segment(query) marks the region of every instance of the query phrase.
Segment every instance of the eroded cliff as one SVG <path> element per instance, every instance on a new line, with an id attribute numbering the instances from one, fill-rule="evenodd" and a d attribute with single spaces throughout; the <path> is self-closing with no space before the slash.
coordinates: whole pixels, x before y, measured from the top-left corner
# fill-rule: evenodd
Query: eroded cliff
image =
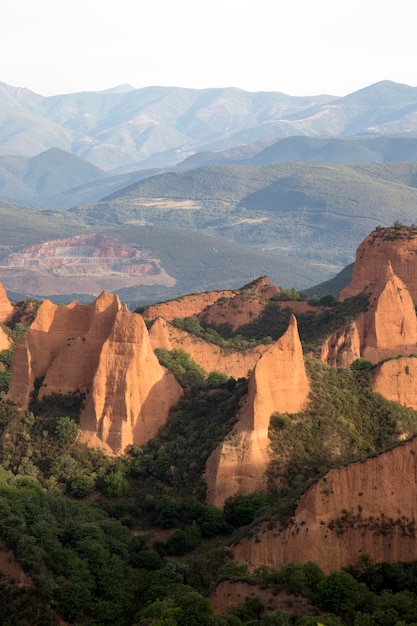
<path id="1" fill-rule="evenodd" d="M 232 331 L 236 331 L 240 327 L 251 322 L 260 315 L 268 303 L 270 298 L 281 291 L 279 287 L 271 285 L 268 277 L 263 276 L 254 281 L 249 285 L 236 292 L 231 296 L 227 298 L 221 298 L 201 311 L 198 316 L 201 322 L 210 326 L 216 326 L 227 325 Z"/>
<path id="2" fill-rule="evenodd" d="M 143 444 L 153 438 L 159 429 L 166 421 L 170 407 L 177 403 L 183 391 L 173 375 L 160 365 L 153 351 L 146 327 L 142 318 L 135 314 L 130 313 L 124 308 L 116 313 L 110 333 L 101 347 L 98 365 L 94 373 L 91 392 L 81 416 L 81 426 L 83 433 L 83 439 L 93 446 L 102 441 L 114 452 L 122 454 L 131 443 Z"/>
<path id="3" fill-rule="evenodd" d="M 8 321 L 13 313 L 14 308 L 9 299 L 4 288 L 2 283 L 0 281 L 0 323 L 4 323 Z"/>
<path id="4" fill-rule="evenodd" d="M 144 309 L 141 314 L 146 319 L 156 319 L 160 317 L 166 320 L 171 321 L 175 318 L 183 319 L 190 316 L 196 315 L 202 312 L 206 307 L 210 306 L 217 301 L 234 297 L 237 291 L 225 290 L 227 291 L 218 291 L 204 292 L 197 294 L 184 295 L 178 298 L 150 306 Z"/>
<path id="5" fill-rule="evenodd" d="M 301 497 L 293 517 L 285 530 L 265 525 L 258 529 L 256 535 L 241 542 L 235 547 L 235 557 L 238 562 L 247 561 L 252 568 L 262 564 L 277 566 L 288 561 L 303 563 L 311 560 L 315 562 L 326 572 L 355 564 L 361 555 L 370 555 L 374 562 L 412 561 L 417 559 L 417 544 L 415 539 L 417 510 L 417 438 L 374 458 L 330 471 Z"/>
<path id="6" fill-rule="evenodd" d="M 359 314 L 357 318 L 349 325 L 338 330 L 327 339 L 322 348 L 321 355 L 322 362 L 332 365 L 345 367 L 350 365 L 356 358 L 363 357 L 374 363 L 396 355 L 408 355 L 417 351 L 417 321 L 414 303 L 407 286 L 394 272 L 390 260 L 386 259 L 379 259 L 381 265 L 373 279 L 363 291 L 369 296 L 369 304 L 367 310 Z"/>
<path id="7" fill-rule="evenodd" d="M 389 400 L 392 400 L 417 411 L 417 388 L 415 382 L 417 379 L 417 359 L 414 355 L 409 357 L 403 357 L 385 361 L 378 365 L 373 374 L 373 389 Z"/>
<path id="8" fill-rule="evenodd" d="M 361 292 L 377 279 L 381 271 L 383 272 L 386 261 L 390 260 L 394 272 L 408 288 L 415 304 L 417 304 L 417 274 L 416 270 L 417 256 L 417 229 L 409 227 L 393 227 L 389 228 L 379 228 L 372 232 L 359 246 L 356 253 L 356 258 L 351 281 L 347 287 L 339 294 L 342 300 L 355 295 Z"/>
<path id="9" fill-rule="evenodd" d="M 85 431 L 84 438 L 90 443 L 103 445 L 109 451 L 120 453 L 131 443 L 143 443 L 153 436 L 160 425 L 166 421 L 169 408 L 178 401 L 182 391 L 172 374 L 160 366 L 152 350 L 145 324 L 140 316 L 128 312 L 121 304 L 117 296 L 104 292 L 94 302 L 87 306 L 74 302 L 67 306 L 54 304 L 48 301 L 43 302 L 34 321 L 15 351 L 8 399 L 24 407 L 28 406 L 30 396 L 36 380 L 43 379 L 39 392 L 39 398 L 55 393 L 65 394 L 72 391 L 79 391 L 86 394 L 87 401 L 81 417 L 81 429 Z"/>
<path id="10" fill-rule="evenodd" d="M 268 429 L 271 416 L 274 412 L 294 413 L 301 410 L 308 398 L 310 387 L 304 364 L 302 349 L 298 333 L 296 318 L 293 315 L 286 333 L 262 355 L 251 374 L 247 399 L 241 409 L 238 422 L 232 433 L 211 455 L 206 465 L 207 501 L 220 507 L 228 497 L 240 494 L 245 495 L 255 491 L 262 491 L 266 489 L 265 473 L 270 459 Z"/>

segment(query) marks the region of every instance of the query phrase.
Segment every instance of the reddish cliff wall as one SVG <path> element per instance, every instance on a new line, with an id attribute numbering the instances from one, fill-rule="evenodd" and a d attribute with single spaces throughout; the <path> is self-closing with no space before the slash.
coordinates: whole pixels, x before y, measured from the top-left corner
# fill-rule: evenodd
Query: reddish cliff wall
<path id="1" fill-rule="evenodd" d="M 301 497 L 294 515 L 287 529 L 261 527 L 255 536 L 238 544 L 235 549 L 235 557 L 238 562 L 246 561 L 253 567 L 263 564 L 276 566 L 291 561 L 302 563 L 313 560 L 326 572 L 356 563 L 360 555 L 370 555 L 374 562 L 412 561 L 417 559 L 417 549 L 415 521 L 417 517 L 417 438 L 377 457 L 332 470 Z"/>
<path id="2" fill-rule="evenodd" d="M 161 317 L 171 322 L 175 318 L 183 319 L 187 317 L 199 314 L 202 310 L 211 305 L 220 298 L 228 298 L 233 297 L 236 293 L 235 291 L 227 290 L 221 291 L 205 292 L 198 294 L 185 295 L 173 300 L 158 304 L 152 305 L 145 309 L 142 313 L 143 318 L 148 319 L 154 319 Z"/>
<path id="3" fill-rule="evenodd" d="M 160 365 L 153 351 L 145 324 L 141 317 L 122 309 L 117 312 L 112 328 L 100 351 L 99 362 L 93 378 L 91 393 L 81 416 L 81 425 L 84 440 L 93 445 L 98 443 L 98 439 L 108 445 L 113 452 L 123 453 L 131 443 L 144 444 L 155 436 L 158 430 L 166 421 L 170 407 L 176 404 L 182 394 L 182 390 L 173 375 Z"/>
<path id="4" fill-rule="evenodd" d="M 121 307 L 118 297 L 104 291 L 94 302 L 86 306 L 75 301 L 69 305 L 56 305 L 47 300 L 42 303 L 30 328 L 16 349 L 13 362 L 12 374 L 8 399 L 23 406 L 27 406 L 35 379 L 39 377 L 45 377 L 40 394 L 63 393 L 77 389 L 84 392 L 91 387 L 92 378 L 97 364 L 100 347 L 110 331 L 116 313 Z"/>
<path id="5" fill-rule="evenodd" d="M 350 325 L 335 332 L 323 345 L 321 356 L 321 361 L 328 364 L 347 367 L 358 357 L 364 357 L 375 363 L 392 356 L 412 354 L 417 351 L 417 320 L 413 300 L 406 286 L 399 277 L 394 274 L 390 261 L 385 259 L 376 277 L 367 287 L 365 291 L 369 296 L 369 306 L 367 311 L 359 314 L 355 321 Z"/>
<path id="6" fill-rule="evenodd" d="M 403 282 L 409 290 L 415 304 L 417 304 L 417 232 L 412 232 L 407 228 L 400 229 L 394 228 L 375 230 L 360 244 L 357 250 L 355 263 L 351 282 L 340 294 L 341 300 L 354 296 L 363 291 L 369 284 L 374 282 L 385 265 L 386 261 L 390 260 L 394 272 Z"/>
<path id="7" fill-rule="evenodd" d="M 411 407 L 412 409 L 417 410 L 417 388 L 416 384 L 417 376 L 417 358 L 413 357 L 403 357 L 387 361 L 378 365 L 373 375 L 373 384 L 374 390 L 382 395 L 389 400 L 395 401 L 405 406 Z"/>

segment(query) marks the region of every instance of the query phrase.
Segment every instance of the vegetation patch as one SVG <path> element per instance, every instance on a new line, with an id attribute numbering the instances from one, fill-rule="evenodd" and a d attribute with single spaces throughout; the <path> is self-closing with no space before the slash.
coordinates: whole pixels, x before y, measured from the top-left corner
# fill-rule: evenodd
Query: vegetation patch
<path id="1" fill-rule="evenodd" d="M 225 345 L 244 345 L 245 340 L 252 347 L 255 343 L 269 343 L 278 339 L 286 332 L 293 311 L 290 306 L 286 306 L 284 302 L 295 301 L 306 301 L 316 306 L 316 311 L 304 313 L 297 312 L 297 321 L 300 338 L 305 353 L 317 353 L 324 340 L 337 329 L 349 324 L 362 312 L 367 310 L 369 298 L 366 294 L 359 294 L 342 302 L 336 301 L 332 295 L 323 296 L 320 300 L 309 299 L 295 290 L 283 290 L 283 292 L 273 296 L 255 320 L 239 327 L 236 331 L 232 331 L 231 327 L 226 325 L 218 325 L 205 329 L 205 334 L 194 324 L 183 323 L 183 328 L 199 334 L 203 338 L 210 341 L 213 336 L 220 346 L 222 342 L 213 333 L 219 334 Z"/>
<path id="2" fill-rule="evenodd" d="M 284 525 L 294 509 L 297 499 L 310 484 L 332 468 L 379 454 L 393 446 L 402 444 L 398 439 L 402 433 L 417 434 L 417 412 L 409 408 L 387 400 L 372 390 L 370 369 L 350 369 L 332 368 L 307 357 L 306 364 L 312 387 L 309 404 L 304 412 L 293 415 L 277 414 L 272 415 L 269 433 L 273 458 L 268 471 L 270 490 L 276 493 L 277 502 L 269 513 L 274 511 Z"/>

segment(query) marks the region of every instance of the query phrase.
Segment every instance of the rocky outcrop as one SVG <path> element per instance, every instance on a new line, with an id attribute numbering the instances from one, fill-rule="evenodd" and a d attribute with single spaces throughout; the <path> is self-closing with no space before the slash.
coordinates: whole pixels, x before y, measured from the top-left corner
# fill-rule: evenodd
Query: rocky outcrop
<path id="1" fill-rule="evenodd" d="M 177 402 L 182 394 L 182 390 L 173 375 L 160 366 L 152 348 L 143 319 L 138 315 L 129 313 L 125 308 L 116 313 L 111 330 L 101 349 L 98 366 L 95 371 L 90 395 L 81 416 L 81 427 L 83 431 L 83 439 L 92 445 L 103 442 L 114 452 L 122 454 L 131 443 L 143 444 L 153 438 L 159 429 L 166 421 L 170 407 Z"/>
<path id="2" fill-rule="evenodd" d="M 240 494 L 245 495 L 255 491 L 265 490 L 266 486 L 265 472 L 270 461 L 268 431 L 271 415 L 276 412 L 296 413 L 302 409 L 308 398 L 310 387 L 304 364 L 302 349 L 298 333 L 296 318 L 292 316 L 288 329 L 280 339 L 262 355 L 254 369 L 249 380 L 249 387 L 246 404 L 242 407 L 237 425 L 226 441 L 213 452 L 207 463 L 206 470 L 207 496 L 208 502 L 221 506 L 228 497 Z"/>
<path id="3" fill-rule="evenodd" d="M 35 379 L 44 378 L 43 385 L 40 391 L 40 396 L 53 393 L 60 393 L 64 394 L 77 389 L 82 392 L 87 392 L 91 387 L 93 376 L 98 363 L 100 350 L 112 327 L 115 314 L 122 307 L 118 297 L 104 291 L 94 302 L 86 306 L 75 301 L 68 305 L 57 305 L 47 300 L 42 303 L 30 328 L 16 349 L 13 362 L 12 374 L 8 398 L 22 406 L 27 407 L 34 385 Z"/>
<path id="4" fill-rule="evenodd" d="M 403 405 L 411 408 L 417 411 L 417 390 L 415 382 L 417 378 L 417 358 L 415 357 L 403 357 L 385 361 L 378 366 L 373 373 L 373 386 L 374 390 L 384 396 L 386 399 L 395 401 Z"/>
<path id="5" fill-rule="evenodd" d="M 300 499 L 294 515 L 286 529 L 262 527 L 258 529 L 256 535 L 239 543 L 235 549 L 235 558 L 239 563 L 244 561 L 255 567 L 262 564 L 276 566 L 291 561 L 302 563 L 313 560 L 326 572 L 355 564 L 361 555 L 371 555 L 373 562 L 413 561 L 417 559 L 416 525 L 417 513 L 417 438 L 377 457 L 332 470 L 306 492 Z"/>
<path id="6" fill-rule="evenodd" d="M 277 286 L 271 285 L 268 277 L 262 277 L 249 286 L 238 291 L 233 297 L 220 299 L 212 305 L 205 308 L 198 316 L 200 322 L 209 326 L 220 326 L 225 325 L 235 332 L 245 325 L 252 323 L 262 315 L 266 308 L 272 305 L 278 310 L 282 309 L 289 310 L 295 315 L 307 313 L 317 315 L 319 311 L 317 307 L 310 305 L 307 301 L 285 300 L 278 300 L 273 298 L 283 291 Z"/>
<path id="7" fill-rule="evenodd" d="M 352 362 L 361 357 L 361 339 L 356 321 L 349 325 L 341 328 L 334 332 L 323 344 L 321 348 L 320 360 L 329 365 L 340 367 L 349 367 Z"/>
<path id="8" fill-rule="evenodd" d="M 214 371 L 222 373 L 230 377 L 239 378 L 248 376 L 263 353 L 269 348 L 265 345 L 259 345 L 252 349 L 241 351 L 225 350 L 214 344 L 209 343 L 187 332 L 177 328 L 159 317 L 150 328 L 149 335 L 153 348 L 164 348 L 168 350 L 177 349 L 182 349 L 188 353 L 194 361 L 200 365 L 207 373 Z"/>
<path id="9" fill-rule="evenodd" d="M 259 278 L 240 290 L 231 290 L 207 292 L 182 296 L 173 300 L 150 306 L 141 313 L 145 319 L 156 319 L 160 317 L 171 322 L 175 318 L 183 319 L 190 316 L 195 316 L 209 325 L 219 326 L 226 323 L 234 330 L 258 317 L 272 296 L 281 291 L 279 287 L 271 285 L 267 276 Z"/>
<path id="10" fill-rule="evenodd" d="M 14 310 L 13 306 L 9 300 L 5 290 L 2 283 L 0 281 L 0 323 L 4 323 L 8 321 L 12 315 Z"/>
<path id="11" fill-rule="evenodd" d="M 175 318 L 183 319 L 190 316 L 197 315 L 203 311 L 207 307 L 211 305 L 220 299 L 227 299 L 233 297 L 237 291 L 226 290 L 224 291 L 215 291 L 186 295 L 180 297 L 163 303 L 152 305 L 143 310 L 141 314 L 146 319 L 154 320 L 160 317 L 166 320 L 171 321 Z"/>
<path id="12" fill-rule="evenodd" d="M 356 258 L 351 281 L 347 287 L 343 289 L 340 295 L 341 300 L 351 297 L 360 293 L 377 279 L 387 260 L 390 260 L 394 272 L 407 287 L 416 305 L 417 305 L 417 229 L 407 228 L 394 228 L 381 228 L 373 231 L 359 246 L 356 253 Z"/>
<path id="13" fill-rule="evenodd" d="M 417 320 L 413 300 L 406 285 L 394 272 L 390 260 L 385 260 L 376 277 L 363 291 L 369 295 L 369 305 L 367 311 L 360 313 L 354 322 L 347 327 L 337 330 L 323 345 L 321 355 L 322 362 L 332 365 L 346 367 L 359 357 L 367 358 L 374 364 L 384 359 L 396 355 L 408 355 L 417 351 Z"/>
<path id="14" fill-rule="evenodd" d="M 240 327 L 253 321 L 259 317 L 267 305 L 269 301 L 255 293 L 239 293 L 230 298 L 218 300 L 217 302 L 207 308 L 198 316 L 200 321 L 210 326 L 216 326 L 227 325 L 233 332 L 237 331 Z"/>
<path id="15" fill-rule="evenodd" d="M 217 326 L 226 325 L 230 327 L 232 331 L 236 331 L 240 326 L 251 322 L 261 314 L 271 297 L 281 291 L 279 287 L 271 285 L 268 277 L 264 276 L 255 280 L 245 287 L 236 292 L 228 298 L 222 298 L 204 309 L 198 316 L 201 321 L 210 326 Z"/>
<path id="16" fill-rule="evenodd" d="M 88 433 L 85 437 L 91 443 L 106 445 L 107 449 L 117 453 L 123 452 L 126 446 L 134 442 L 142 443 L 156 432 L 157 424 L 161 425 L 167 418 L 169 407 L 176 403 L 182 391 L 172 375 L 160 366 L 152 350 L 147 331 L 142 319 L 134 313 L 130 313 L 121 305 L 117 296 L 104 292 L 93 302 L 87 306 L 74 302 L 67 306 L 54 304 L 48 301 L 43 302 L 32 325 L 17 347 L 14 356 L 8 399 L 22 406 L 27 407 L 36 379 L 44 378 L 39 393 L 39 397 L 56 393 L 65 394 L 72 391 L 79 391 L 87 395 L 87 403 L 81 418 L 81 427 Z M 124 403 L 121 397 L 122 389 L 126 391 Z M 95 439 L 93 435 L 93 423 L 96 429 Z"/>

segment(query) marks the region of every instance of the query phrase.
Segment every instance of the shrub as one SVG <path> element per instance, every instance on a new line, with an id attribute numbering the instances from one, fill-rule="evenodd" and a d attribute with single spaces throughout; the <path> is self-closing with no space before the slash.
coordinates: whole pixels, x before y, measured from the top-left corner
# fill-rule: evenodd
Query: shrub
<path id="1" fill-rule="evenodd" d="M 352 370 L 357 371 L 369 370 L 372 369 L 373 365 L 371 361 L 365 358 L 361 357 L 352 362 L 352 363 L 350 367 Z"/>
<path id="2" fill-rule="evenodd" d="M 77 498 L 84 498 L 93 492 L 95 488 L 95 481 L 93 477 L 86 475 L 79 475 L 74 478 L 70 483 L 69 490 L 72 495 Z"/>

